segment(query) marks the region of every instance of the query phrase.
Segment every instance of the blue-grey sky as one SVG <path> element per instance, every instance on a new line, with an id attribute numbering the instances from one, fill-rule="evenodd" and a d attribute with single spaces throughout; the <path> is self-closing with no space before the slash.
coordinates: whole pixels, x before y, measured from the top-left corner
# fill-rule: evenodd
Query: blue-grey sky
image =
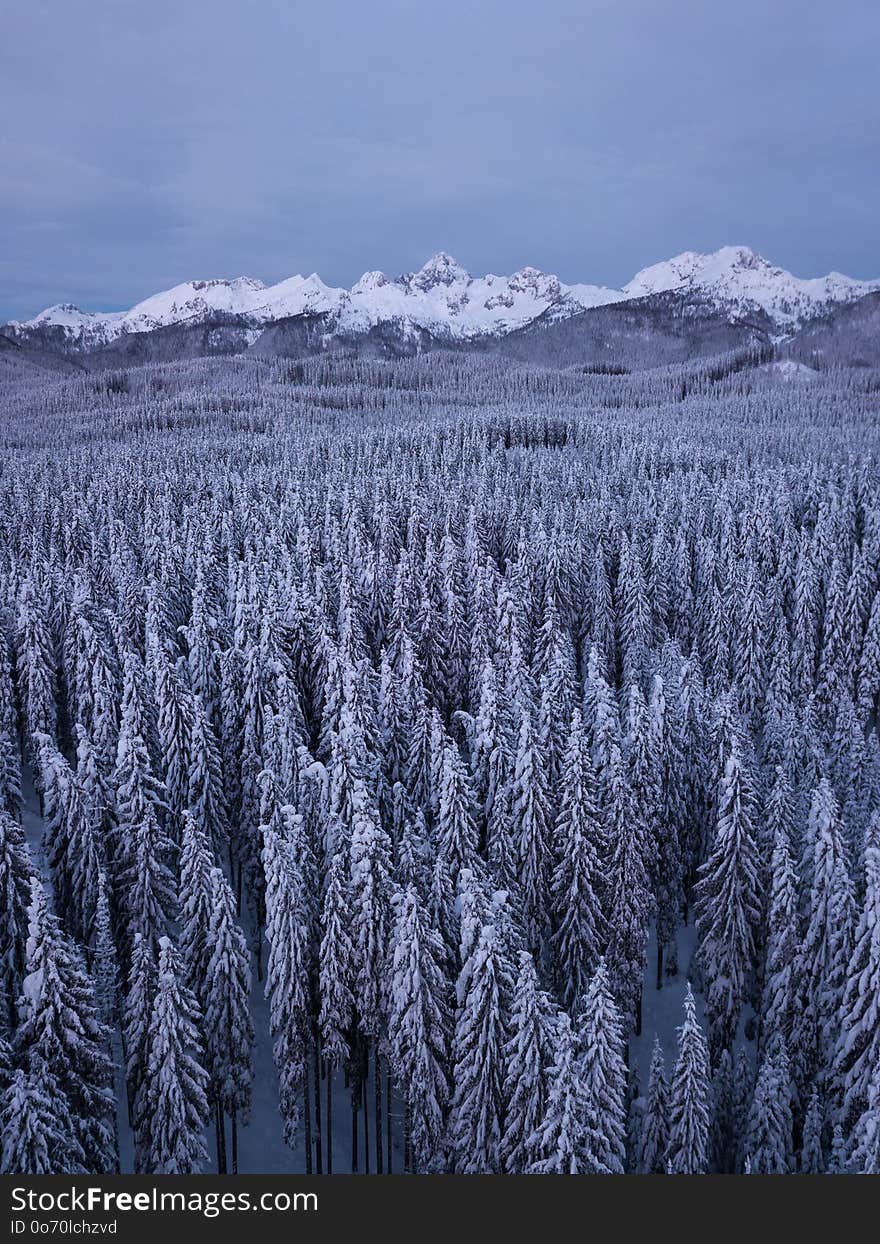
<path id="1" fill-rule="evenodd" d="M 880 90 L 878 86 L 880 7 L 875 0 L 469 0 L 85 0 L 29 0 L 4 8 L 0 54 L 0 317 L 31 315 L 49 303 L 69 300 L 94 309 L 121 307 L 187 278 L 249 274 L 270 281 L 316 270 L 332 284 L 349 284 L 370 267 L 398 274 L 445 248 L 473 271 L 509 272 L 529 262 L 573 280 L 620 285 L 640 267 L 684 250 L 745 243 L 804 277 L 835 269 L 866 278 L 880 276 Z"/>

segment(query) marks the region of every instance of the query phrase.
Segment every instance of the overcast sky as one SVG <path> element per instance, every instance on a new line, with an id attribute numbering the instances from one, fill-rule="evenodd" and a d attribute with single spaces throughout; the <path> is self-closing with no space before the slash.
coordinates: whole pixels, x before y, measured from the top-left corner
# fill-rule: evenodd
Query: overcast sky
<path id="1" fill-rule="evenodd" d="M 29 0 L 4 8 L 0 49 L 0 317 L 27 316 L 58 300 L 96 309 L 122 308 L 159 289 L 191 278 L 248 274 L 270 281 L 316 270 L 328 283 L 349 285 L 366 269 L 409 270 L 443 248 L 473 271 L 507 273 L 530 262 L 564 278 L 619 285 L 641 267 L 684 250 L 745 243 L 801 276 L 837 269 L 859 277 L 880 277 L 880 90 L 878 86 L 880 4 L 873 0 L 489 0 L 171 0 Z"/>

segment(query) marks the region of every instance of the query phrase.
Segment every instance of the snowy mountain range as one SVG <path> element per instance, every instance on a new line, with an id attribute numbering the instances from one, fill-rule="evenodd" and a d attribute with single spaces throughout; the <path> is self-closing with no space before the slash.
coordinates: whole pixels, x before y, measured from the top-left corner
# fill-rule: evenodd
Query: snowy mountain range
<path id="1" fill-rule="evenodd" d="M 249 329 L 252 340 L 267 326 L 298 317 L 322 317 L 326 335 L 352 337 L 391 324 L 400 335 L 427 333 L 432 339 L 461 343 L 501 337 L 537 322 L 554 323 L 602 306 L 676 294 L 723 314 L 730 323 L 745 323 L 756 315 L 782 338 L 842 305 L 851 303 L 880 288 L 880 280 L 862 281 L 835 273 L 816 279 L 799 279 L 745 247 L 725 247 L 709 255 L 687 252 L 644 269 L 619 290 L 588 284 L 565 285 L 555 276 L 528 266 L 510 276 L 473 276 L 444 251 L 433 256 L 420 270 L 393 279 L 378 271 L 367 272 L 349 289 L 328 286 L 316 275 L 294 276 L 270 286 L 249 277 L 188 282 L 149 297 L 127 311 L 103 313 L 83 311 L 71 304 L 56 304 L 28 321 L 7 323 L 3 332 L 20 342 L 50 335 L 55 345 L 73 351 L 101 348 L 123 337 L 175 326 L 234 322 Z"/>

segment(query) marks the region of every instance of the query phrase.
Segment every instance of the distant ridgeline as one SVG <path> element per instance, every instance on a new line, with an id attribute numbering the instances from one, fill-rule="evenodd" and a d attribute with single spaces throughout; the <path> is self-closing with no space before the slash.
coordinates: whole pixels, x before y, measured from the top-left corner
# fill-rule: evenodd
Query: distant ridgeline
<path id="1" fill-rule="evenodd" d="M 147 298 L 127 312 L 90 313 L 68 303 L 50 307 L 29 321 L 7 323 L 0 331 L 8 340 L 35 352 L 64 356 L 89 369 L 242 353 L 295 358 L 330 352 L 378 357 L 403 357 L 440 349 L 493 352 L 538 365 L 644 369 L 751 346 L 773 345 L 779 355 L 813 367 L 878 365 L 880 281 L 858 281 L 835 273 L 822 278 L 798 279 L 744 247 L 726 247 L 708 256 L 689 252 L 641 271 L 621 290 L 589 285 L 565 285 L 555 276 L 527 267 L 511 276 L 473 277 L 444 252 L 434 256 L 421 270 L 392 279 L 380 272 L 368 272 L 350 289 L 330 288 L 317 275 L 292 277 L 269 288 L 251 277 L 190 282 Z"/>

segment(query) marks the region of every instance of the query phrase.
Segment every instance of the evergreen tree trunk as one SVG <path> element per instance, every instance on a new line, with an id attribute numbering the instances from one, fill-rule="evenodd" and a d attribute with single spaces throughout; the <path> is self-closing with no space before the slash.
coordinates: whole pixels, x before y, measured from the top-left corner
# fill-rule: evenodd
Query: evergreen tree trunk
<path id="1" fill-rule="evenodd" d="M 310 1176 L 313 1172 L 312 1147 L 312 1127 L 310 1093 L 310 1079 L 309 1070 L 307 1065 L 303 1081 L 303 1106 L 304 1128 L 304 1141 L 306 1174 Z"/>
<path id="2" fill-rule="evenodd" d="M 635 1035 L 640 1036 L 642 1032 L 642 1027 L 643 991 L 640 985 L 636 1004 L 635 1025 Z"/>
<path id="3" fill-rule="evenodd" d="M 363 1054 L 363 1061 L 361 1085 L 363 1116 L 364 1171 L 367 1176 L 370 1172 L 369 1132 L 368 1087 L 368 1050 L 365 1042 Z"/>
<path id="4" fill-rule="evenodd" d="M 404 1169 L 404 1173 L 411 1173 L 410 1121 L 410 1112 L 408 1103 L 405 1103 L 404 1108 L 403 1162 Z"/>
<path id="5" fill-rule="evenodd" d="M 328 1176 L 333 1173 L 333 1148 L 332 1109 L 332 1096 L 333 1068 L 330 1064 L 326 1066 L 326 1150 L 327 1158 L 326 1164 Z"/>
<path id="6" fill-rule="evenodd" d="M 227 1171 L 225 1138 L 224 1115 L 219 1099 L 215 1106 L 215 1124 L 217 1155 L 217 1171 L 218 1175 L 225 1175 Z"/>
<path id="7" fill-rule="evenodd" d="M 238 1175 L 238 1134 L 237 1111 L 233 1110 L 231 1117 L 231 1149 L 232 1175 Z"/>
<path id="8" fill-rule="evenodd" d="M 663 981 L 663 945 L 658 934 L 657 945 L 656 968 L 656 986 L 657 990 L 661 990 Z"/>
<path id="9" fill-rule="evenodd" d="M 375 1112 L 375 1141 L 376 1173 L 380 1175 L 383 1173 L 383 1138 L 381 1057 L 378 1038 L 377 1037 L 374 1054 L 374 1090 Z"/>
<path id="10" fill-rule="evenodd" d="M 315 1145 L 316 1173 L 320 1176 L 323 1172 L 322 1123 L 321 1112 L 321 1060 L 318 1034 L 316 1033 L 313 1065 L 314 1075 L 315 1115 Z"/>
<path id="11" fill-rule="evenodd" d="M 386 1165 L 388 1174 L 392 1174 L 393 1166 L 393 1143 L 391 1102 L 392 1096 L 392 1079 L 390 1065 L 386 1072 L 386 1106 L 387 1148 L 387 1160 Z"/>
<path id="12" fill-rule="evenodd" d="M 358 1127 L 358 1114 L 361 1099 L 360 1062 L 359 1052 L 353 1044 L 350 1080 L 351 1108 L 351 1173 L 358 1173 L 359 1165 L 358 1140 L 359 1136 Z M 355 1044 L 359 1038 L 355 1037 Z"/>

